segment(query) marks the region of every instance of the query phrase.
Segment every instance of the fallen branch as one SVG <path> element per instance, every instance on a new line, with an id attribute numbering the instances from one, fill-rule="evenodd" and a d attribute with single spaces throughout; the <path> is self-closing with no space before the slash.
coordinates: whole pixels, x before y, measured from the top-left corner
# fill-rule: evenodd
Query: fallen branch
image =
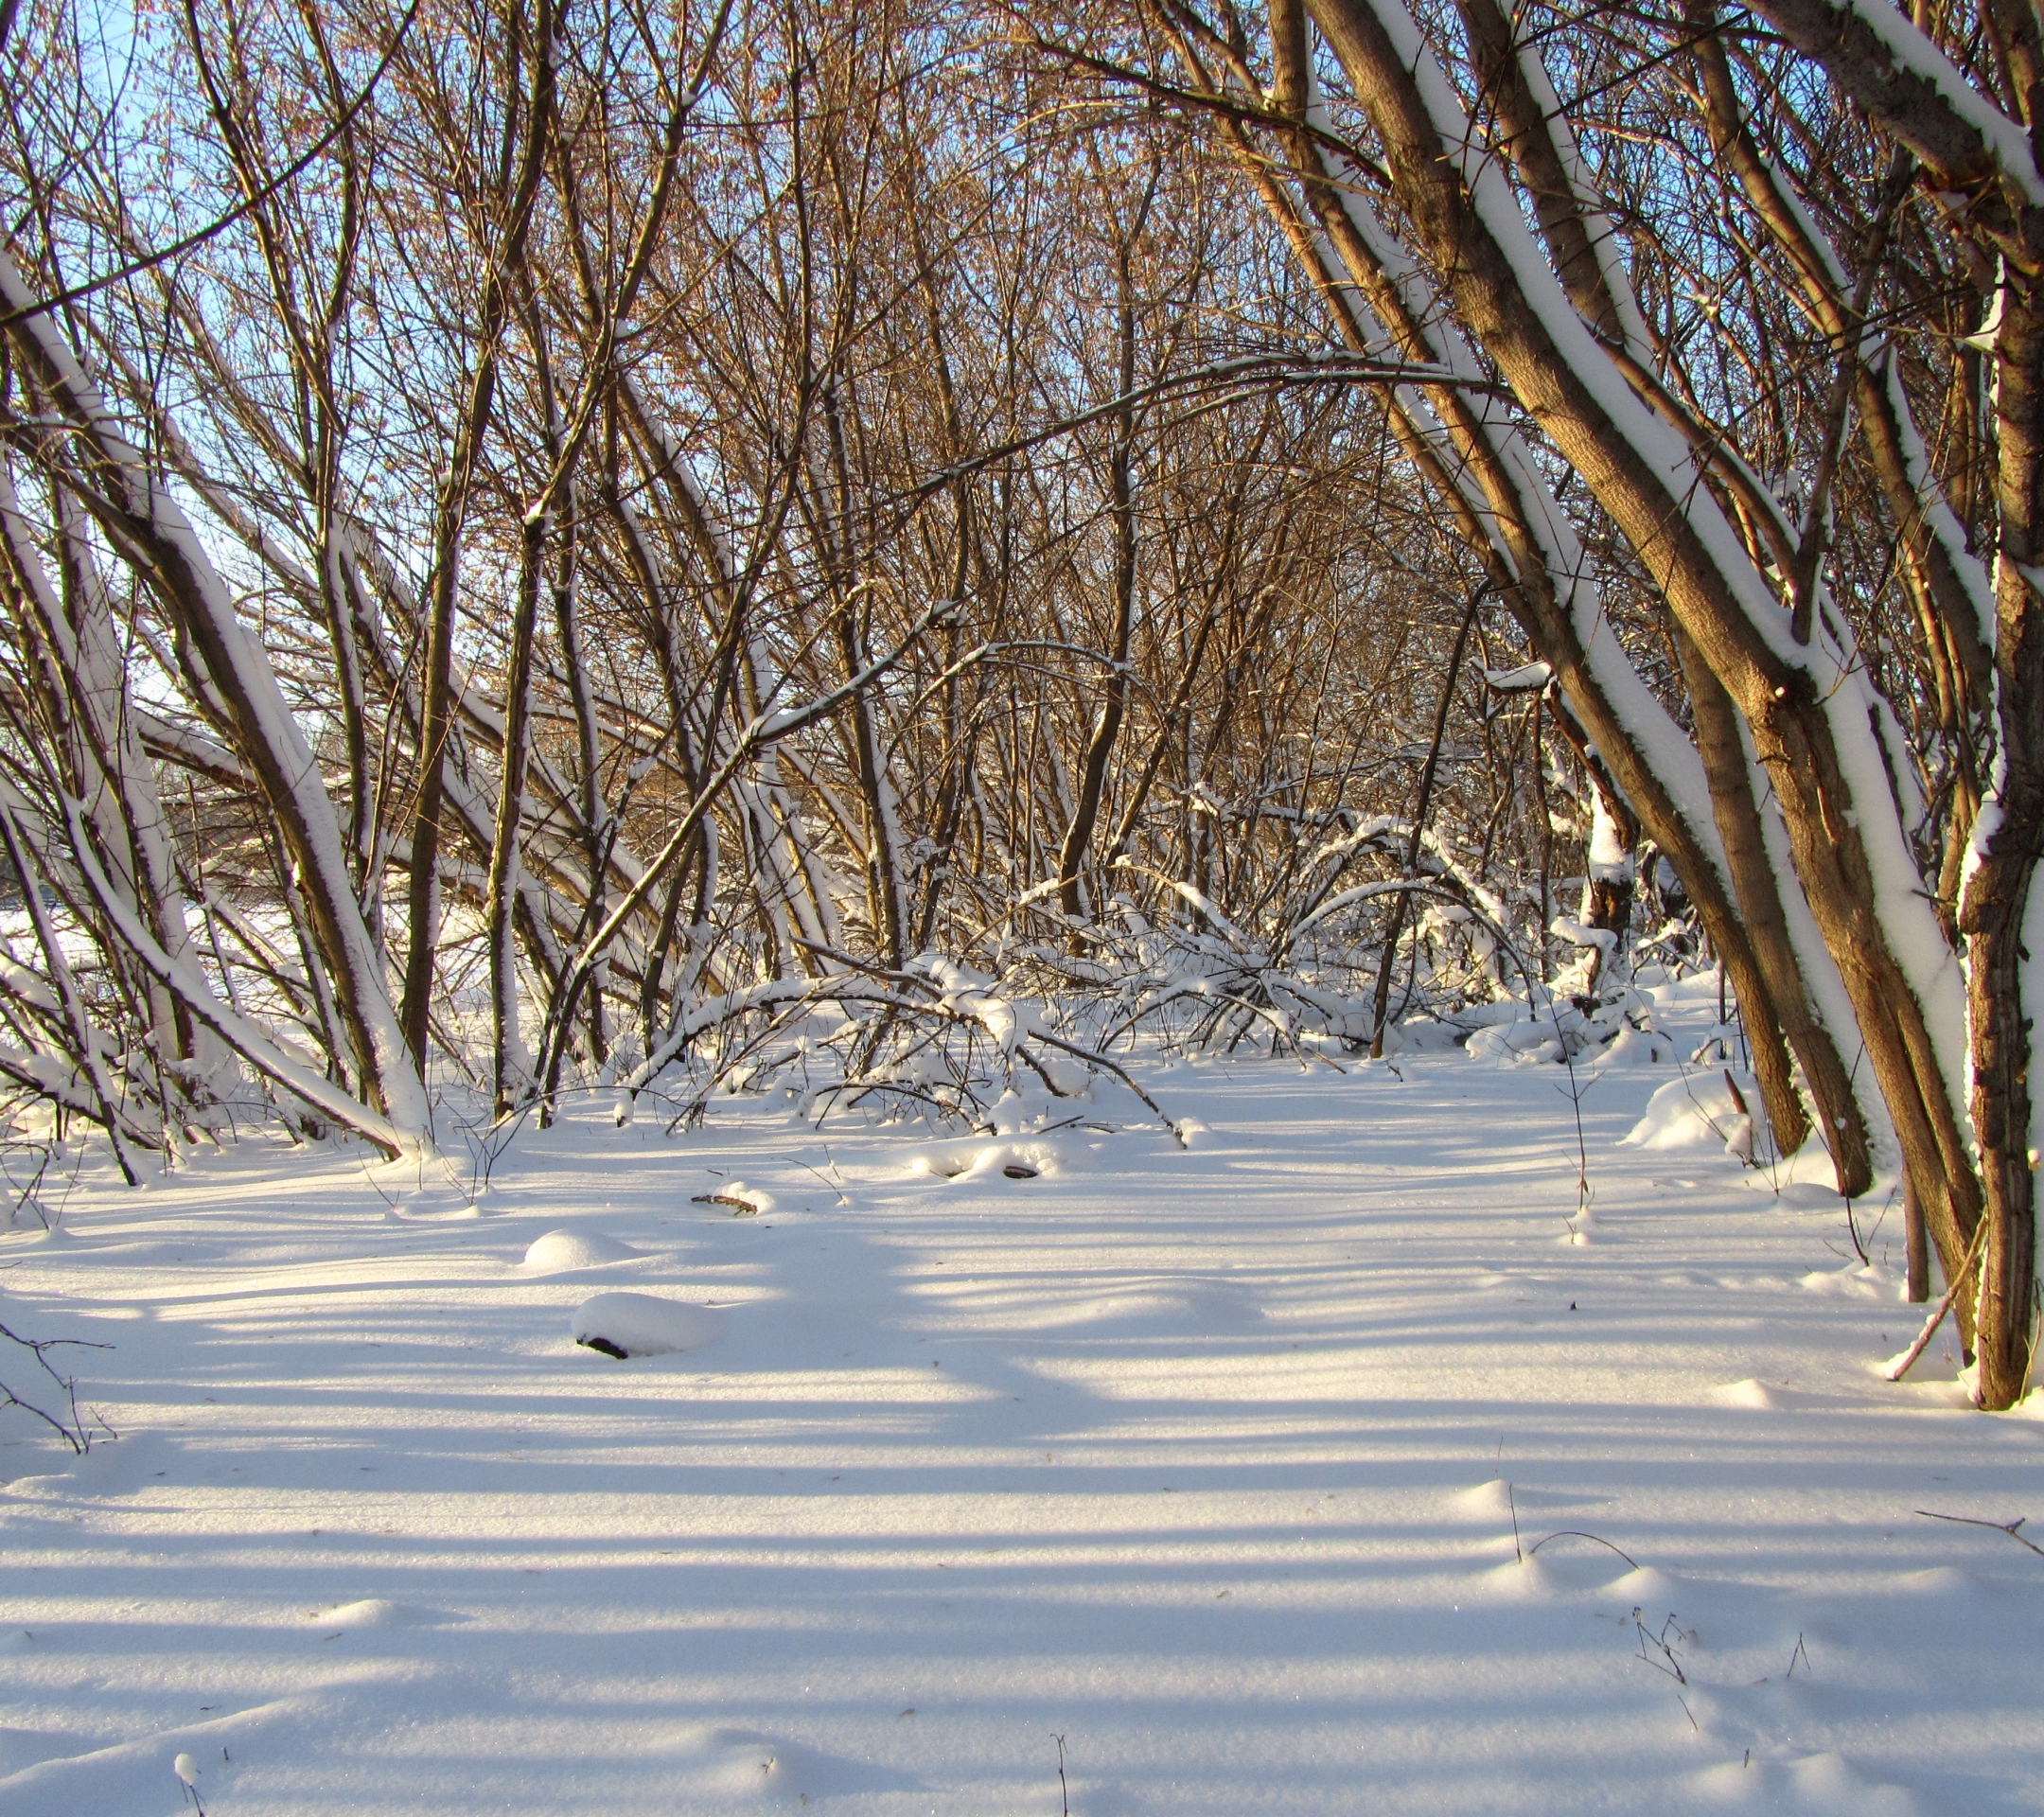
<path id="1" fill-rule="evenodd" d="M 1885 1371 L 1886 1379 L 1898 1383 L 1921 1356 L 1950 1310 L 1961 1289 L 1971 1274 L 1986 1235 L 1990 1221 L 1983 1215 L 1980 1220 L 1961 1268 L 1953 1278 L 1944 1297 L 1926 1322 L 1919 1334 L 1908 1350 Z"/>

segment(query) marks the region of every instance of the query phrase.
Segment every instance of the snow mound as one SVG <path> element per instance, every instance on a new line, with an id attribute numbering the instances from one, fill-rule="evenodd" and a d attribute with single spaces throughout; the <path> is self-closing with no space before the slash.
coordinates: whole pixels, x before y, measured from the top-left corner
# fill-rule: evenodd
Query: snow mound
<path id="1" fill-rule="evenodd" d="M 1494 1478 L 1454 1492 L 1449 1497 L 1450 1517 L 1473 1522 L 1510 1522 L 1515 1513 L 1523 1523 L 1532 1510 L 1573 1505 L 1577 1498 L 1515 1484 L 1502 1478 Z"/>
<path id="2" fill-rule="evenodd" d="M 1640 1029 L 1627 1024 L 1603 1049 L 1594 1064 L 1606 1067 L 1637 1067 L 1672 1064 L 1676 1056 L 1675 1045 L 1667 1036 L 1656 1031 Z"/>
<path id="3" fill-rule="evenodd" d="M 1508 1531 L 1494 1542 L 1507 1556 L 1477 1579 L 1487 1596 L 1501 1601 L 1524 1602 L 1606 1600 L 1613 1594 L 1609 1568 L 1616 1561 L 1603 1544 L 1583 1544 L 1589 1536 L 1568 1530 L 1544 1536 L 1524 1529 L 1522 1508 L 1522 1531 L 1516 1543 Z M 1617 1580 L 1622 1584 L 1640 1575 L 1635 1571 Z"/>
<path id="4" fill-rule="evenodd" d="M 1843 1817 L 1912 1817 L 1923 1808 L 1916 1797 L 1904 1788 L 1874 1779 L 1836 1753 L 1824 1753 L 1784 1763 L 1760 1759 L 1728 1762 L 1693 1775 L 1688 1782 L 1696 1796 L 1696 1806 L 1789 1813 L 1836 1813 Z"/>
<path id="5" fill-rule="evenodd" d="M 1761 1410 L 1778 1409 L 1786 1404 L 1786 1398 L 1780 1390 L 1755 1379 L 1749 1378 L 1738 1382 L 1722 1385 L 1713 1390 L 1713 1398 L 1721 1404 Z"/>
<path id="6" fill-rule="evenodd" d="M 741 1179 L 733 1178 L 722 1182 L 706 1192 L 694 1195 L 692 1203 L 725 1208 L 734 1217 L 756 1216 L 775 1210 L 779 1202 L 774 1195 Z"/>
<path id="7" fill-rule="evenodd" d="M 118 1439 L 96 1438 L 88 1453 L 77 1457 L 54 1444 L 38 1461 L 45 1466 L 39 1473 L 17 1477 L 6 1485 L 6 1495 L 15 1499 L 62 1501 L 84 1496 L 118 1496 L 161 1487 L 158 1480 L 186 1462 L 185 1454 L 158 1434 L 132 1431 Z"/>
<path id="8" fill-rule="evenodd" d="M 992 1180 L 1027 1180 L 1040 1176 L 1054 1176 L 1073 1165 L 1073 1145 L 1047 1138 L 938 1144 L 912 1155 L 907 1169 L 911 1176 L 937 1178 L 970 1184 Z"/>
<path id="9" fill-rule="evenodd" d="M 689 1790 L 722 1806 L 759 1799 L 799 1809 L 834 1795 L 923 1791 L 922 1783 L 907 1775 L 867 1763 L 833 1756 L 783 1738 L 745 1730 L 689 1728 L 677 1732 L 659 1752 L 675 1760 Z"/>
<path id="10" fill-rule="evenodd" d="M 1899 1283 L 1893 1273 L 1877 1263 L 1864 1265 L 1849 1264 L 1843 1268 L 1816 1270 L 1802 1276 L 1800 1284 L 1806 1291 L 1829 1297 L 1883 1299 L 1900 1299 L 1906 1292 L 1906 1281 Z"/>
<path id="11" fill-rule="evenodd" d="M 1566 1596 L 1575 1586 L 1551 1570 L 1543 1557 L 1512 1557 L 1486 1571 L 1476 1583 L 1487 1599 L 1512 1602 L 1542 1602 Z M 1507 1533 L 1503 1543 L 1507 1549 L 1512 1543 Z"/>
<path id="12" fill-rule="evenodd" d="M 377 1598 L 369 1598 L 347 1603 L 315 1614 L 310 1618 L 323 1628 L 343 1630 L 404 1628 L 438 1626 L 462 1619 L 444 1612 Z"/>
<path id="13" fill-rule="evenodd" d="M 1255 1328 L 1265 1320 L 1265 1312 L 1251 1290 L 1230 1280 L 1191 1278 L 1170 1278 L 1131 1283 L 1108 1292 L 1058 1299 L 1042 1306 L 1027 1323 L 1033 1329 L 1086 1328 L 1091 1336 L 1119 1332 L 1136 1334 L 1211 1334 Z"/>
<path id="14" fill-rule="evenodd" d="M 1687 1599 L 1684 1584 L 1657 1567 L 1642 1566 L 1625 1572 L 1603 1586 L 1603 1594 L 1648 1611 L 1671 1613 L 1682 1607 Z"/>
<path id="15" fill-rule="evenodd" d="M 1464 1517 L 1472 1519 L 1511 1518 L 1517 1493 L 1501 1477 L 1455 1492 L 1452 1499 L 1454 1509 Z"/>
<path id="16" fill-rule="evenodd" d="M 1896 1595 L 1984 1601 L 2000 1601 L 2006 1593 L 1956 1567 L 1942 1566 L 1898 1576 L 1890 1580 Z"/>
<path id="17" fill-rule="evenodd" d="M 43 1227 L 9 1231 L 0 1235 L 0 1250 L 12 1251 L 17 1249 L 59 1247 L 76 1243 L 75 1235 L 59 1225 Z"/>
<path id="18" fill-rule="evenodd" d="M 601 1232 L 560 1228 L 545 1232 L 526 1248 L 521 1267 L 532 1273 L 551 1273 L 599 1265 L 638 1257 L 642 1252 Z"/>
<path id="19" fill-rule="evenodd" d="M 1656 1090 L 1640 1118 L 1619 1145 L 1655 1150 L 1726 1147 L 1751 1127 L 1750 1120 L 1740 1112 L 1722 1073 L 1695 1073 L 1669 1082 Z M 1755 1094 L 1742 1085 L 1750 1105 Z"/>
<path id="20" fill-rule="evenodd" d="M 618 1357 L 643 1357 L 673 1353 L 701 1347 L 716 1335 L 722 1323 L 710 1309 L 639 1293 L 612 1292 L 595 1296 L 577 1308 L 571 1322 L 571 1333 L 576 1344 Z"/>
<path id="21" fill-rule="evenodd" d="M 1564 1050 L 1551 1020 L 1528 1020 L 1482 1028 L 1471 1035 L 1465 1047 L 1470 1060 L 1498 1063 L 1558 1064 L 1564 1059 Z"/>

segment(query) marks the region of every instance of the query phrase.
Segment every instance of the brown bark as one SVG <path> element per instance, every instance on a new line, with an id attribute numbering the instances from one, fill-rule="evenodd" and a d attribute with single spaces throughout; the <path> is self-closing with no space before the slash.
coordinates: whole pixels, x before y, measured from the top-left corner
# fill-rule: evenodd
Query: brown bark
<path id="1" fill-rule="evenodd" d="M 1071 942 L 1074 954 L 1085 950 L 1076 925 L 1085 917 L 1080 876 L 1101 806 L 1108 765 L 1121 728 L 1129 688 L 1129 663 L 1137 568 L 1137 550 L 1133 494 L 1135 413 L 1131 406 L 1120 413 L 1110 460 L 1110 511 L 1115 541 L 1115 622 L 1112 663 L 1105 696 L 1089 741 L 1077 799 L 1059 854 L 1060 907 L 1073 928 Z M 1119 390 L 1125 397 L 1135 387 L 1136 324 L 1127 249 L 1124 244 L 1119 262 Z"/>
<path id="2" fill-rule="evenodd" d="M 2002 776 L 1957 920 L 1967 945 L 1972 1129 L 1980 1144 L 1987 1240 L 1977 1298 L 1980 1402 L 1990 1409 L 2011 1405 L 2027 1383 L 2035 1301 L 2035 1166 L 2030 1151 L 2032 1019 L 2023 1013 L 2021 929 L 2044 838 L 2044 628 L 2039 626 L 2036 566 L 2044 546 L 2044 199 L 2034 150 L 2026 162 L 1961 106 L 1926 65 L 1939 55 L 1898 57 L 1868 18 L 1824 0 L 1756 0 L 1756 9 L 1825 71 L 1869 118 L 1916 154 L 1969 239 L 2004 260 L 2003 319 L 1996 342 L 1996 484 L 2001 559 L 1997 563 L 1995 679 Z M 2033 145 L 2039 25 L 2034 12 L 2003 6 L 1991 9 L 1997 38 L 2018 82 L 2022 119 L 2007 119 Z M 1955 1298 L 1966 1330 L 1967 1294 Z M 1932 1207 L 1932 1235 L 1946 1247 Z"/>
<path id="3" fill-rule="evenodd" d="M 1405 398 L 1394 394 L 1394 420 L 1402 447 L 1456 519 L 1467 547 L 1482 560 L 1497 592 L 1518 620 L 1536 656 L 1552 667 L 1560 696 L 1649 837 L 1670 859 L 1738 997 L 1771 1124 L 1791 1130 L 1801 1114 L 1775 1005 L 1732 897 L 1727 879 L 1598 680 L 1556 581 L 1535 524 L 1538 508 L 1519 493 L 1517 477 L 1493 437 L 1501 432 L 1476 403 L 1458 391 L 1440 390 L 1428 400 L 1452 446 L 1460 471 L 1417 422 Z M 1431 363 L 1436 354 L 1426 328 L 1349 221 L 1315 139 L 1295 123 L 1285 134 L 1286 151 L 1313 215 L 1304 220 L 1252 150 L 1242 140 L 1244 168 L 1285 233 L 1302 268 L 1315 276 L 1348 342 L 1357 351 L 1370 350 L 1347 285 L 1361 294 L 1405 357 Z M 1273 105 L 1301 123 L 1305 97 L 1306 14 L 1298 0 L 1272 0 Z M 1488 518 L 1481 516 L 1464 489 L 1464 472 L 1480 485 Z M 1339 256 L 1348 285 L 1326 266 L 1322 246 Z"/>
<path id="4" fill-rule="evenodd" d="M 1872 1184 L 1872 1163 L 1865 1124 L 1835 1042 L 1812 1013 L 1798 957 L 1794 952 L 1750 780 L 1748 759 L 1732 701 L 1678 626 L 1674 633 L 1690 696 L 1698 747 L 1709 775 L 1720 838 L 1756 958 L 1769 980 L 1787 1040 L 1800 1062 L 1833 1160 L 1839 1191 L 1849 1198 L 1864 1194 Z M 1798 1146 L 1777 1126 L 1777 1138 L 1785 1149 Z"/>
<path id="5" fill-rule="evenodd" d="M 504 240 L 485 279 L 476 365 L 437 503 L 425 651 L 425 684 L 419 733 L 417 795 L 412 821 L 408 907 L 410 937 L 398 1020 L 415 1065 L 425 1072 L 438 926 L 438 871 L 446 799 L 445 770 L 453 720 L 452 652 L 460 562 L 470 485 L 494 410 L 498 362 L 508 310 L 512 273 L 520 265 L 546 159 L 555 82 L 555 0 L 536 0 L 531 44 L 525 46 L 531 66 L 526 134 L 514 188 L 508 198 Z"/>
<path id="6" fill-rule="evenodd" d="M 1799 875 L 1844 981 L 1942 1256 L 1951 1271 L 1961 1266 L 1981 1203 L 1962 1127 L 1922 1012 L 1877 910 L 1871 861 L 1857 821 L 1886 804 L 1856 803 L 1814 677 L 1806 667 L 1782 659 L 1750 613 L 1759 580 L 1722 564 L 1732 535 L 1709 536 L 1706 502 L 1681 494 L 1576 362 L 1581 347 L 1557 340 L 1569 329 L 1528 296 L 1519 273 L 1450 160 L 1409 62 L 1366 0 L 1313 0 L 1312 9 L 1377 130 L 1393 189 L 1438 269 L 1454 272 L 1457 309 L 1528 410 L 1625 535 L 1702 656 L 1745 714 L 1781 801 Z"/>
<path id="7" fill-rule="evenodd" d="M 2008 1407 L 2024 1393 L 2029 1374 L 2035 1305 L 2035 1155 L 2031 1147 L 2033 1025 L 2023 998 L 2024 923 L 2044 846 L 2044 632 L 2031 575 L 2044 552 L 2044 277 L 2030 273 L 2012 285 L 1998 345 L 2001 549 L 1996 659 L 2001 741 L 1999 786 L 1959 909 L 1968 952 L 1973 1125 L 1981 1152 L 1988 1230 L 1978 1297 L 1978 1394 L 1983 1407 Z"/>

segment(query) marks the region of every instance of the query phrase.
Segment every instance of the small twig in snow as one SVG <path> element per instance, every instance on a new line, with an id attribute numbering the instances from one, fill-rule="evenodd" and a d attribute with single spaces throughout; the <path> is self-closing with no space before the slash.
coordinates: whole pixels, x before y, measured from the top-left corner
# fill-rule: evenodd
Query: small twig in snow
<path id="1" fill-rule="evenodd" d="M 824 1183 L 836 1195 L 840 1206 L 848 1206 L 850 1201 L 840 1189 L 830 1181 L 822 1173 L 798 1159 L 796 1163 Z"/>
<path id="2" fill-rule="evenodd" d="M 1525 1557 L 1529 1558 L 1537 1554 L 1540 1549 L 1551 1541 L 1562 1538 L 1581 1538 L 1602 1545 L 1611 1550 L 1635 1571 L 1640 1568 L 1636 1561 L 1612 1543 L 1594 1534 L 1578 1530 L 1560 1530 L 1546 1536 L 1526 1549 Z"/>
<path id="3" fill-rule="evenodd" d="M 0 1323 L 0 1336 L 32 1352 L 39 1366 L 65 1398 L 69 1416 L 68 1422 L 16 1394 L 8 1385 L 0 1381 L 0 1405 L 16 1406 L 55 1430 L 78 1455 L 90 1450 L 91 1438 L 78 1409 L 75 1380 L 60 1375 L 44 1354 L 48 1350 L 63 1346 L 110 1350 L 112 1345 L 71 1339 L 26 1339 Z"/>
<path id="4" fill-rule="evenodd" d="M 1642 1606 L 1634 1606 L 1632 1617 L 1638 1637 L 1642 1661 L 1672 1677 L 1678 1684 L 1687 1685 L 1686 1676 L 1668 1634 L 1669 1628 L 1674 1628 L 1677 1638 L 1687 1638 L 1680 1628 L 1675 1614 L 1671 1612 L 1658 1633 L 1649 1632 L 1644 1626 Z M 1655 1660 L 1648 1653 L 1649 1645 L 1661 1653 L 1662 1660 Z"/>
<path id="5" fill-rule="evenodd" d="M 1915 1509 L 1918 1515 L 1950 1523 L 1976 1526 L 2002 1532 L 2040 1557 L 2044 1557 L 2044 1549 L 2018 1531 L 2028 1517 L 2019 1517 L 2008 1522 L 1998 1522 L 1971 1517 L 1956 1516 L 1930 1510 Z"/>

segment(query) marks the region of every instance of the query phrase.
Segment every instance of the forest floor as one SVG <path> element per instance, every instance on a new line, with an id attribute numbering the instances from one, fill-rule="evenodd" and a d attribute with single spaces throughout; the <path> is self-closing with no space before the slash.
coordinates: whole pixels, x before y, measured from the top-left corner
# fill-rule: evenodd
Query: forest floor
<path id="1" fill-rule="evenodd" d="M 613 1127 L 607 1100 L 516 1140 L 473 1206 L 461 1184 L 247 1141 L 131 1193 L 87 1169 L 58 1226 L 0 1237 L 0 1314 L 18 1330 L 111 1346 L 66 1352 L 84 1405 L 118 1433 L 75 1461 L 11 1414 L 0 1440 L 0 1806 L 9 1817 L 167 1817 L 186 1799 L 171 1763 L 185 1754 L 210 1813 L 695 1813 L 761 1808 L 965 1817 L 1744 1810 L 1975 1816 L 2044 1808 L 2044 1559 L 1998 1531 L 1923 1516 L 2044 1520 L 2044 1417 L 1966 1411 L 1943 1336 L 1901 1386 L 1876 1372 L 1921 1324 L 1899 1297 L 1900 1212 L 1880 1221 L 1862 1268 L 1835 1195 L 1738 1165 L 1701 1121 L 1662 1119 L 1665 1146 L 1622 1145 L 1675 1066 L 1580 1068 L 1591 1217 L 1579 1219 L 1576 1116 L 1564 1067 L 1444 1052 L 1345 1070 L 1269 1059 L 1143 1065 L 1140 1078 L 1191 1136 L 1184 1152 L 1110 1081 L 1080 1111 L 1106 1126 L 956 1143 L 834 1116 L 819 1132 L 783 1098 L 720 1099 L 698 1133 Z M 570 1342 L 575 1309 L 611 1290 L 690 1303 L 685 1352 L 619 1361 Z"/>

